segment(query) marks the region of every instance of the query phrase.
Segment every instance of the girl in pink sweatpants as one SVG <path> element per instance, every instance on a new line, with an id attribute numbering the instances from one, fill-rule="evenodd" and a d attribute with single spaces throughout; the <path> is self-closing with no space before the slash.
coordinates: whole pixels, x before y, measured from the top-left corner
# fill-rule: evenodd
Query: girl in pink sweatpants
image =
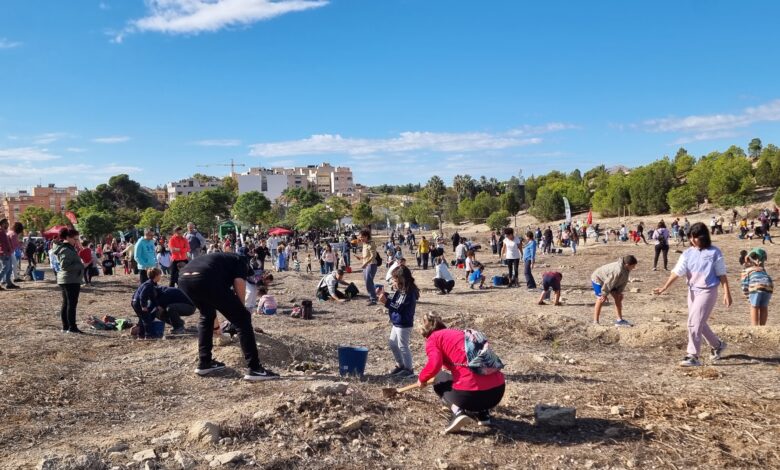
<path id="1" fill-rule="evenodd" d="M 686 276 L 688 287 L 688 337 L 687 356 L 679 365 L 684 367 L 701 366 L 700 353 L 702 336 L 711 346 L 711 359 L 719 360 L 727 344 L 718 338 L 708 326 L 707 321 L 717 301 L 719 284 L 724 287 L 723 303 L 728 307 L 732 302 L 723 254 L 717 247 L 712 246 L 709 231 L 704 223 L 696 223 L 691 226 L 689 236 L 691 246 L 682 254 L 663 287 L 654 289 L 654 294 L 660 294 L 666 291 L 678 277 Z"/>

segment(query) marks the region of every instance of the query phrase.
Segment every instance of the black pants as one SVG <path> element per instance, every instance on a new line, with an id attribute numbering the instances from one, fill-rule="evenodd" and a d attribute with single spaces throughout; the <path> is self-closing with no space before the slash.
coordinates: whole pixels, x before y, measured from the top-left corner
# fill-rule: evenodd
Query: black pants
<path id="1" fill-rule="evenodd" d="M 507 265 L 508 269 L 509 284 L 510 286 L 514 285 L 518 285 L 519 267 L 519 259 L 506 259 L 505 261 Z"/>
<path id="2" fill-rule="evenodd" d="M 434 286 L 438 289 L 443 293 L 449 293 L 453 289 L 455 284 L 454 280 L 446 281 L 441 278 L 434 278 Z"/>
<path id="3" fill-rule="evenodd" d="M 139 278 L 140 284 L 142 284 L 148 280 L 148 275 L 146 269 L 140 269 L 139 272 Z"/>
<path id="4" fill-rule="evenodd" d="M 72 331 L 77 330 L 76 312 L 80 291 L 80 283 L 74 283 L 72 284 L 60 284 L 62 295 L 61 315 L 62 329 Z"/>
<path id="5" fill-rule="evenodd" d="M 656 269 L 659 258 L 659 256 L 662 252 L 663 256 L 663 266 L 666 271 L 668 264 L 668 254 L 669 248 L 668 243 L 664 245 L 655 245 L 655 251 L 653 267 Z"/>
<path id="6" fill-rule="evenodd" d="M 453 404 L 469 412 L 477 412 L 490 410 L 498 405 L 503 397 L 505 389 L 504 384 L 488 390 L 470 391 L 456 390 L 452 389 L 453 382 L 450 374 L 446 372 L 441 372 L 436 376 L 436 380 L 433 386 L 434 391 L 438 396 L 451 405 Z"/>
<path id="7" fill-rule="evenodd" d="M 423 269 L 428 269 L 429 255 L 429 253 L 423 253 L 421 254 L 422 260 Z"/>
<path id="8" fill-rule="evenodd" d="M 178 283 L 179 279 L 179 272 L 182 267 L 187 264 L 187 260 L 181 260 L 179 261 L 172 261 L 171 266 L 171 273 L 170 278 L 169 287 L 176 287 Z"/>
<path id="9" fill-rule="evenodd" d="M 92 266 L 90 265 L 88 266 L 84 266 L 83 278 L 86 285 L 87 284 L 91 284 L 92 276 L 91 268 Z"/>
<path id="10" fill-rule="evenodd" d="M 164 310 L 158 316 L 157 312 L 144 312 L 139 304 L 135 303 L 131 305 L 143 326 L 143 333 L 138 335 L 142 337 L 146 336 L 146 333 L 151 331 L 151 324 L 156 318 L 170 325 L 174 328 L 180 328 L 184 326 L 184 322 L 176 311 L 171 309 Z M 173 304 L 177 306 L 181 304 Z M 192 309 L 194 312 L 194 307 Z"/>
<path id="11" fill-rule="evenodd" d="M 255 337 L 251 322 L 251 315 L 243 303 L 243 299 L 239 299 L 232 290 L 214 285 L 219 281 L 208 276 L 193 278 L 184 276 L 179 283 L 179 287 L 195 304 L 200 311 L 199 330 L 199 365 L 206 367 L 212 362 L 213 334 L 214 323 L 218 311 L 235 326 L 238 332 L 241 348 L 248 367 L 253 370 L 261 368 Z"/>

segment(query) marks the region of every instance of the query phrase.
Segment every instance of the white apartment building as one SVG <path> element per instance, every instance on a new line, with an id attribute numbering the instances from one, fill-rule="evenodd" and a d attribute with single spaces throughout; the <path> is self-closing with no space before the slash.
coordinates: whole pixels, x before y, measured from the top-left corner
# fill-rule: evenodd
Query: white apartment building
<path id="1" fill-rule="evenodd" d="M 187 178 L 176 182 L 171 182 L 166 185 L 166 187 L 168 202 L 172 202 L 178 197 L 200 192 L 209 189 L 214 189 L 219 187 L 222 185 L 222 181 L 217 178 L 210 178 L 209 180 L 203 181 L 191 178 Z"/>
<path id="2" fill-rule="evenodd" d="M 354 195 L 355 189 L 351 168 L 345 167 L 333 167 L 327 162 L 320 165 L 311 165 L 304 167 L 285 168 L 279 167 L 268 169 L 260 167 L 251 168 L 247 173 L 238 176 L 239 194 L 249 191 L 261 191 L 272 201 L 278 197 L 285 188 L 301 188 L 313 190 L 325 197 L 336 195 L 348 197 Z M 280 183 L 284 179 L 284 187 L 279 191 Z M 265 191 L 257 188 L 267 188 L 268 195 Z"/>
<path id="3" fill-rule="evenodd" d="M 236 176 L 240 195 L 247 192 L 256 191 L 261 193 L 272 202 L 282 195 L 283 191 L 289 187 L 288 180 L 288 176 L 283 174 L 275 174 L 269 170 L 265 170 L 261 168 L 253 168 L 246 174 L 240 174 Z"/>

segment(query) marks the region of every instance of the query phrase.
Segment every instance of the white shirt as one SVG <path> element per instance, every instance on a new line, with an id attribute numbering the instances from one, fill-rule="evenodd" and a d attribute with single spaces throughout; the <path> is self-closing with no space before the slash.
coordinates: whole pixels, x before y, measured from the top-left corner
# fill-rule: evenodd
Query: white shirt
<path id="1" fill-rule="evenodd" d="M 448 281 L 454 281 L 454 279 L 449 271 L 446 263 L 440 263 L 435 266 L 435 278 L 439 278 Z"/>
<path id="2" fill-rule="evenodd" d="M 465 244 L 461 243 L 460 244 L 456 246 L 455 254 L 456 258 L 456 259 L 461 260 L 466 258 L 466 248 Z"/>
<path id="3" fill-rule="evenodd" d="M 517 238 L 513 240 L 506 238 L 503 241 L 504 247 L 506 248 L 505 253 L 505 259 L 520 259 L 521 257 L 520 250 Z"/>

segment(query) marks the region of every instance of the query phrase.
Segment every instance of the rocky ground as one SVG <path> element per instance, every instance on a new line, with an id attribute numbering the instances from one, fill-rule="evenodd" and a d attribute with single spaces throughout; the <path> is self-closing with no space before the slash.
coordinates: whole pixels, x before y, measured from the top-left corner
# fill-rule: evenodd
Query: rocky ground
<path id="1" fill-rule="evenodd" d="M 680 282 L 663 296 L 652 296 L 652 288 L 660 286 L 668 273 L 652 271 L 652 246 L 613 243 L 586 246 L 577 257 L 569 253 L 540 257 L 535 276 L 552 269 L 563 272 L 564 306 L 536 306 L 537 293 L 521 289 L 470 290 L 461 279 L 450 296 L 432 295 L 432 271 L 413 271 L 423 292 L 418 312 L 439 311 L 453 327 L 473 327 L 485 332 L 506 364 L 507 394 L 495 412 L 494 428 L 471 427 L 456 435 L 440 434 L 448 419 L 430 390 L 408 392 L 394 399 L 384 399 L 381 389 L 396 383 L 383 375 L 394 365 L 385 341 L 390 329 L 382 309 L 366 306 L 363 299 L 346 304 L 314 303 L 315 318 L 308 322 L 282 315 L 254 318 L 263 363 L 284 374 L 283 380 L 266 383 L 244 383 L 241 354 L 237 342 L 216 347 L 214 356 L 234 368 L 212 378 L 194 376 L 197 349 L 195 337 L 141 342 L 121 333 L 92 331 L 86 336 L 61 335 L 58 317 L 59 294 L 49 274 L 45 282 L 25 283 L 19 292 L 0 292 L 0 391 L 0 468 L 178 468 L 251 467 L 268 468 L 719 468 L 780 467 L 780 366 L 778 313 L 770 306 L 769 327 L 750 328 L 747 304 L 738 293 L 736 262 L 738 251 L 752 244 L 724 234 L 714 241 L 726 252 L 735 303 L 729 310 L 719 304 L 710 323 L 729 345 L 722 361 L 694 369 L 677 368 L 686 344 L 685 286 Z M 626 300 L 625 317 L 635 324 L 630 328 L 612 327 L 613 306 L 604 307 L 602 326 L 590 324 L 593 302 L 589 279 L 594 268 L 630 252 L 640 259 Z M 84 289 L 78 314 L 134 318 L 128 304 L 134 281 L 128 276 L 100 277 L 94 287 Z M 317 277 L 299 273 L 279 274 L 272 289 L 284 312 L 303 299 L 312 299 Z M 337 346 L 361 345 L 370 348 L 366 377 L 361 380 L 338 377 Z M 561 429 L 536 425 L 533 414 L 537 403 L 577 408 L 575 426 Z M 780 250 L 769 245 L 769 272 L 780 278 Z M 416 369 L 425 363 L 422 337 L 412 338 Z M 482 253 L 488 276 L 504 272 L 494 256 Z M 672 245 L 670 266 L 678 257 Z M 349 277 L 360 286 L 358 273 Z"/>

